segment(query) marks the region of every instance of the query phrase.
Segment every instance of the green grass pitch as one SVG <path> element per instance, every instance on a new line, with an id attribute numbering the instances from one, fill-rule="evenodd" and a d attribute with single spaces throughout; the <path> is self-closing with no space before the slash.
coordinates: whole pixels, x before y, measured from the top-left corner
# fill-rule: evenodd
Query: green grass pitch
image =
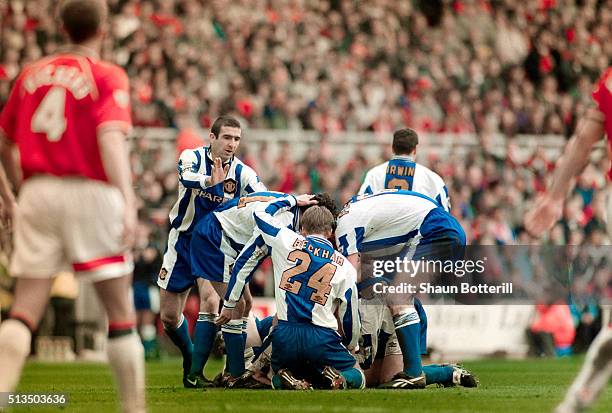
<path id="1" fill-rule="evenodd" d="M 582 358 L 519 361 L 487 360 L 466 363 L 466 367 L 474 371 L 480 379 L 481 387 L 474 389 L 429 387 L 424 390 L 413 391 L 391 390 L 370 390 L 293 392 L 265 390 L 232 390 L 214 389 L 206 391 L 184 389 L 180 381 L 180 361 L 176 359 L 147 363 L 147 399 L 149 411 L 165 413 L 178 412 L 236 412 L 289 413 L 298 411 L 313 412 L 396 412 L 405 411 L 422 413 L 427 412 L 510 412 L 514 413 L 549 412 L 561 398 L 580 366 Z M 118 410 L 110 369 L 106 365 L 77 363 L 61 364 L 28 362 L 18 392 L 60 392 L 69 394 L 69 404 L 62 410 L 69 411 L 93 413 Z M 592 412 L 612 412 L 612 390 L 610 385 Z M 40 412 L 55 411 L 59 409 L 38 407 L 12 408 L 12 412 L 29 411 Z M 221 361 L 213 361 L 207 368 L 207 375 L 211 376 L 221 368 Z"/>

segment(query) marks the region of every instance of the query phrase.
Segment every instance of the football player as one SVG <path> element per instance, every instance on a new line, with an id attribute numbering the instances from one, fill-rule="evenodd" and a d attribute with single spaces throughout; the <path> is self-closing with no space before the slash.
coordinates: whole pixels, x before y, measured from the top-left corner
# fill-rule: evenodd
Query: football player
<path id="1" fill-rule="evenodd" d="M 196 223 L 223 202 L 257 191 L 267 190 L 254 171 L 234 156 L 239 146 L 242 134 L 240 124 L 235 118 L 228 116 L 220 116 L 213 124 L 209 135 L 210 146 L 186 150 L 181 154 L 178 162 L 179 196 L 169 214 L 170 228 L 167 245 L 157 283 L 161 289 L 160 296 L 160 316 L 166 333 L 181 352 L 183 357 L 183 382 L 185 387 L 194 387 L 187 379 L 190 370 L 193 348 L 186 321 L 182 314 L 189 291 L 196 281 L 191 268 L 190 244 L 192 231 Z M 205 314 L 206 302 L 201 298 L 214 296 L 214 290 L 207 290 L 211 286 L 198 279 L 197 284 L 201 302 L 200 317 Z M 197 322 L 194 335 L 198 336 L 208 334 L 209 327 L 208 318 L 204 317 Z"/>
<path id="2" fill-rule="evenodd" d="M 612 238 L 612 194 L 610 194 L 610 180 L 612 180 L 612 66 L 601 77 L 593 94 L 596 106 L 589 108 L 583 118 L 579 121 L 575 134 L 566 147 L 560 162 L 555 171 L 552 184 L 547 193 L 538 200 L 533 210 L 526 214 L 525 221 L 526 228 L 532 235 L 539 236 L 550 229 L 561 218 L 564 202 L 570 188 L 572 179 L 581 172 L 588 163 L 594 145 L 607 134 L 608 152 L 611 164 L 608 174 L 608 192 L 607 217 L 608 233 Z M 610 308 L 605 311 L 603 326 L 599 334 L 593 342 L 587 354 L 584 365 L 556 412 L 561 413 L 574 413 L 583 411 L 593 404 L 601 392 L 607 385 L 612 373 L 612 324 L 610 324 Z"/>
<path id="3" fill-rule="evenodd" d="M 402 190 L 387 190 L 373 194 L 354 197 L 349 201 L 339 215 L 336 233 L 336 241 L 339 249 L 357 269 L 360 264 L 360 253 L 374 253 L 384 256 L 391 256 L 397 253 L 412 259 L 460 259 L 463 255 L 466 240 L 464 231 L 456 220 L 439 203 L 424 195 L 415 192 Z M 423 336 L 421 318 L 425 316 L 422 307 L 410 299 L 410 302 L 396 302 L 389 304 L 393 322 L 393 330 L 385 332 L 390 336 L 395 331 L 401 352 L 403 361 L 403 370 L 383 387 L 409 389 L 418 389 L 434 382 L 453 383 L 454 366 L 428 366 L 424 369 L 421 362 Z M 360 289 L 365 289 L 377 282 L 376 278 L 364 279 L 359 275 L 358 280 Z M 468 380 L 476 382 L 469 372 L 465 372 L 464 385 L 468 385 Z"/>
<path id="4" fill-rule="evenodd" d="M 333 214 L 327 208 L 316 205 L 306 210 L 300 220 L 301 235 L 289 229 L 274 217 L 278 209 L 289 209 L 301 204 L 315 201 L 304 195 L 298 199 L 291 196 L 273 202 L 253 213 L 258 230 L 256 234 L 259 245 L 268 247 L 271 251 L 274 272 L 275 294 L 278 324 L 272 332 L 272 354 L 271 365 L 275 374 L 272 379 L 273 389 L 309 389 L 312 384 L 328 389 L 351 388 L 363 388 L 365 384 L 363 373 L 358 369 L 356 360 L 349 350 L 356 348 L 360 327 L 357 305 L 356 271 L 343 256 L 336 251 L 328 240 L 332 235 L 334 220 Z M 224 313 L 236 305 L 242 287 L 237 287 L 227 291 Z M 342 336 L 337 330 L 341 326 Z"/>
<path id="5" fill-rule="evenodd" d="M 423 194 L 433 199 L 446 210 L 450 211 L 450 201 L 447 188 L 443 180 L 439 175 L 415 161 L 418 143 L 418 135 L 414 130 L 407 128 L 394 131 L 392 144 L 393 156 L 390 160 L 374 167 L 367 173 L 358 195 L 372 194 L 387 189 L 398 189 L 409 190 Z M 401 353 L 395 332 L 387 327 L 394 325 L 388 307 L 379 305 L 360 297 L 360 311 L 362 319 L 362 328 L 361 365 L 365 369 L 368 385 L 375 385 L 381 382 L 387 382 L 401 363 Z M 440 384 L 449 385 L 476 384 L 471 380 L 467 380 L 469 373 L 457 366 L 449 366 L 445 371 L 450 372 L 450 367 L 454 369 L 452 379 L 446 374 L 447 380 Z M 418 299 L 415 299 L 415 308 L 419 311 L 421 328 L 421 352 L 426 352 L 426 314 Z M 430 385 L 432 382 L 432 374 L 426 374 Z M 426 366 L 424 371 L 429 372 L 430 367 Z"/>
<path id="6" fill-rule="evenodd" d="M 145 382 L 143 348 L 134 328 L 136 319 L 130 289 L 133 264 L 130 252 L 133 243 L 137 219 L 135 196 L 132 185 L 126 136 L 132 126 L 128 78 L 122 68 L 99 58 L 107 28 L 109 7 L 103 0 L 65 0 L 59 3 L 59 18 L 70 43 L 54 54 L 28 64 L 18 76 L 0 116 L 0 170 L 4 167 L 19 195 L 16 209 L 11 195 L 7 195 L 5 183 L 1 184 L 5 211 L 14 222 L 14 247 L 10 271 L 16 278 L 15 297 L 8 319 L 0 325 L 0 392 L 14 391 L 31 346 L 31 338 L 44 314 L 55 275 L 69 267 L 80 277 L 92 281 L 108 318 L 108 359 L 115 377 L 123 412 L 145 412 Z"/>

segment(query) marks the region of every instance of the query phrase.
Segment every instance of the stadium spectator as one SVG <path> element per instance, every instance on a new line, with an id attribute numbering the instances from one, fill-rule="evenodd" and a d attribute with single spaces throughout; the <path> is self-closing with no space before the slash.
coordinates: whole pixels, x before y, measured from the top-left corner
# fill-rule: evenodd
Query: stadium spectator
<path id="1" fill-rule="evenodd" d="M 234 113 L 252 128 L 315 129 L 325 133 L 341 130 L 388 131 L 408 126 L 419 131 L 446 132 L 501 132 L 510 136 L 519 133 L 570 133 L 580 113 L 597 74 L 610 64 L 612 15 L 609 1 L 583 1 L 527 2 L 476 0 L 451 0 L 439 8 L 426 8 L 427 2 L 400 2 L 373 0 L 364 5 L 354 0 L 310 2 L 282 0 L 270 2 L 235 1 L 224 4 L 200 0 L 111 0 L 112 29 L 103 54 L 126 68 L 132 80 L 134 124 L 145 126 L 175 126 L 181 113 L 196 112 L 204 129 L 221 113 Z M 0 6 L 1 34 L 0 78 L 13 79 L 22 65 L 57 47 L 59 33 L 52 20 L 54 1 L 42 0 L 35 3 L 19 1 L 5 2 Z M 8 90 L 0 79 L 0 101 L 6 101 Z"/>

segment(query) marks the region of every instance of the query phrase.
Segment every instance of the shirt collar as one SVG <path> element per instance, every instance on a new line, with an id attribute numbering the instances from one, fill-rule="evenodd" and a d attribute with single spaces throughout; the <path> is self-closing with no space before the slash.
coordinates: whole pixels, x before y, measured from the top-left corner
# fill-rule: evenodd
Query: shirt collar
<path id="1" fill-rule="evenodd" d="M 332 243 L 321 235 L 315 234 L 311 234 L 313 235 L 307 235 L 306 238 L 311 238 L 317 241 L 322 242 L 328 245 L 333 248 L 333 247 Z"/>
<path id="2" fill-rule="evenodd" d="M 413 162 L 415 161 L 414 157 L 409 155 L 394 155 L 390 158 L 392 159 L 407 160 Z"/>
<path id="3" fill-rule="evenodd" d="M 98 52 L 94 49 L 89 47 L 76 44 L 69 44 L 58 48 L 55 54 L 75 54 L 99 60 L 100 56 Z"/>

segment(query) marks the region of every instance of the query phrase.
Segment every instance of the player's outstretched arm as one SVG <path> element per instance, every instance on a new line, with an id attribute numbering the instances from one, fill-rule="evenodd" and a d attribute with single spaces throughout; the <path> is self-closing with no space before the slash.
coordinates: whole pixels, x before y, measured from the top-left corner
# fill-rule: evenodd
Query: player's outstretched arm
<path id="1" fill-rule="evenodd" d="M 100 135 L 98 140 L 103 164 L 105 171 L 110 183 L 119 189 L 123 197 L 125 203 L 124 220 L 124 230 L 123 239 L 125 246 L 129 248 L 133 245 L 137 222 L 137 214 L 136 199 L 132 184 L 129 160 L 129 151 L 125 133 L 119 130 L 106 130 Z"/>
<path id="2" fill-rule="evenodd" d="M 528 232 L 535 236 L 539 236 L 551 228 L 562 215 L 563 203 L 573 178 L 582 171 L 588 162 L 590 154 L 594 145 L 604 135 L 603 113 L 592 107 L 580 121 L 574 137 L 567 145 L 558 166 L 555 170 L 552 184 L 548 192 L 537 200 L 534 208 L 525 215 L 525 226 Z"/>

